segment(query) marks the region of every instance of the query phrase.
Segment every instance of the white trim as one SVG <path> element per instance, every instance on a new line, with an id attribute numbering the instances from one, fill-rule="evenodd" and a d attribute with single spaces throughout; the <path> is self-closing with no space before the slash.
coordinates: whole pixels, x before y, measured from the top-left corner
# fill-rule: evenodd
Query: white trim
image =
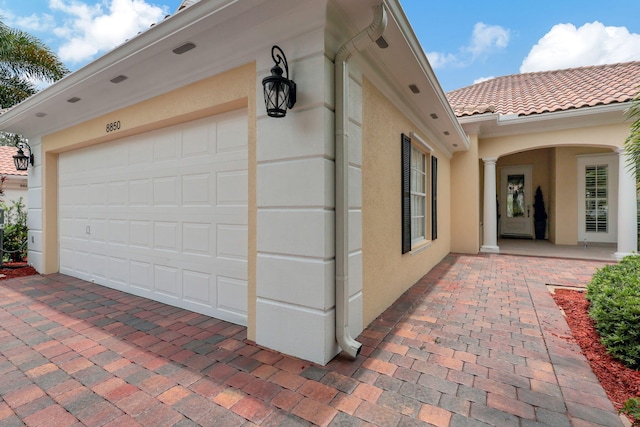
<path id="1" fill-rule="evenodd" d="M 411 140 L 415 139 L 427 150 L 432 154 L 434 151 L 432 147 L 423 139 L 420 136 L 420 135 L 412 131 L 410 133 L 410 137 L 413 139 Z"/>

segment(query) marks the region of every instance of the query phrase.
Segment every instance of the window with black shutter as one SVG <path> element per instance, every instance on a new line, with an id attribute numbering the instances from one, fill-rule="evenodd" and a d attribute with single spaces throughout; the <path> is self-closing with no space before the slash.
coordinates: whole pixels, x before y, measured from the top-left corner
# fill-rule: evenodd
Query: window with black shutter
<path id="1" fill-rule="evenodd" d="M 419 144 L 414 144 L 409 136 L 401 134 L 402 180 L 402 254 L 409 252 L 415 247 L 429 240 L 427 225 L 430 216 L 431 234 L 431 239 L 435 239 L 437 235 L 437 221 L 436 217 L 437 207 L 437 161 L 436 157 L 430 157 L 430 153 L 425 143 Z M 427 170 L 431 165 L 431 175 Z M 429 192 L 432 197 L 428 200 Z M 431 210 L 427 209 L 429 203 Z"/>

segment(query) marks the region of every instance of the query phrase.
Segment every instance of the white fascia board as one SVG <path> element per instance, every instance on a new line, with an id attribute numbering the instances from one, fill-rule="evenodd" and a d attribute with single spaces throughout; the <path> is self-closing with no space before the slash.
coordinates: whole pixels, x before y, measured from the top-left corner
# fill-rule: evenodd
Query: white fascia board
<path id="1" fill-rule="evenodd" d="M 454 128 L 458 138 L 463 142 L 465 150 L 470 150 L 471 144 L 463 128 L 460 124 L 444 92 L 439 84 L 433 84 L 439 81 L 430 65 L 425 53 L 416 36 L 398 0 L 384 0 L 385 4 L 390 11 L 406 40 L 416 60 L 420 66 L 427 80 L 436 94 L 440 102 L 444 107 L 449 120 L 454 124 Z"/>
<path id="2" fill-rule="evenodd" d="M 157 43 L 186 28 L 194 25 L 212 15 L 230 7 L 241 0 L 209 0 L 199 2 L 173 15 L 112 50 L 78 70 L 68 75 L 39 92 L 33 95 L 0 116 L 0 127 L 4 127 L 7 123 L 21 115 L 26 114 L 37 109 L 39 105 L 71 89 L 78 84 L 92 78 L 96 75 Z"/>

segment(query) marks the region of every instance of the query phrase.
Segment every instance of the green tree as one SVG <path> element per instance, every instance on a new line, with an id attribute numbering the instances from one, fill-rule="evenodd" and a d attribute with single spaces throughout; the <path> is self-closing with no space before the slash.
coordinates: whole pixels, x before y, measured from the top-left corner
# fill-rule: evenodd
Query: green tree
<path id="1" fill-rule="evenodd" d="M 628 118 L 633 121 L 630 129 L 630 133 L 625 142 L 625 150 L 628 156 L 628 162 L 627 167 L 632 168 L 635 172 L 636 181 L 637 201 L 638 212 L 637 213 L 637 234 L 638 242 L 640 242 L 640 173 L 637 172 L 640 171 L 640 92 L 638 92 L 632 103 L 632 104 L 627 113 Z"/>
<path id="2" fill-rule="evenodd" d="M 13 106 L 37 92 L 36 81 L 54 82 L 66 75 L 69 71 L 53 52 L 39 39 L 23 31 L 12 29 L 0 21 L 0 107 L 5 108 Z"/>
<path id="3" fill-rule="evenodd" d="M 0 208 L 5 211 L 5 223 L 3 248 L 5 252 L 3 261 L 20 262 L 26 258 L 27 254 L 27 241 L 28 237 L 27 216 L 27 209 L 23 201 L 22 196 L 17 200 L 8 205 L 0 202 Z"/>

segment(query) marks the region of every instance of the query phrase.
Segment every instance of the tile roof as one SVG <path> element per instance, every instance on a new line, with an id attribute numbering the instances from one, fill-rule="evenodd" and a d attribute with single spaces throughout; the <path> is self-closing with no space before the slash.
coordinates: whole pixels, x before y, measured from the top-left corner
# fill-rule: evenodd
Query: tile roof
<path id="1" fill-rule="evenodd" d="M 19 171 L 15 169 L 13 157 L 17 152 L 17 148 L 12 146 L 0 146 L 0 175 L 27 176 L 29 171 Z"/>
<path id="2" fill-rule="evenodd" d="M 625 102 L 629 101 L 640 91 L 640 61 L 624 63 L 612 64 L 503 76 L 449 92 L 446 95 L 457 117 L 487 113 L 512 114 L 523 116 Z"/>

